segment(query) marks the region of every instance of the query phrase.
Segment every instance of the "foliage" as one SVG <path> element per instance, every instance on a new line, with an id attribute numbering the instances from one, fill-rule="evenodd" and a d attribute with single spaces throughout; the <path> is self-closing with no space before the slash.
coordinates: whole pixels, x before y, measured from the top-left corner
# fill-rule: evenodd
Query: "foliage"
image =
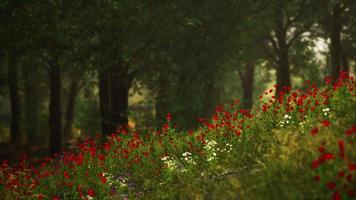
<path id="1" fill-rule="evenodd" d="M 350 111 L 356 108 L 354 79 L 342 73 L 338 82 L 331 85 L 328 78 L 326 87 L 318 88 L 313 84 L 307 83 L 307 89 L 294 91 L 286 90 L 281 92 L 278 98 L 272 97 L 273 89 L 260 99 L 264 102 L 259 110 L 254 113 L 239 108 L 239 102 L 236 101 L 228 107 L 218 106 L 211 119 L 201 119 L 201 125 L 196 130 L 180 131 L 173 123 L 172 115 L 168 114 L 164 125 L 161 129 L 140 136 L 135 132 L 128 132 L 124 129 L 112 134 L 103 145 L 99 146 L 94 138 L 89 138 L 78 144 L 74 151 L 64 151 L 53 157 L 44 158 L 36 163 L 28 163 L 25 156 L 17 166 L 9 166 L 5 160 L 2 164 L 0 173 L 1 199 L 110 199 L 128 197 L 134 199 L 207 199 L 229 199 L 233 198 L 248 199 L 351 199 L 355 197 L 356 156 L 353 146 L 355 142 L 355 113 Z"/>

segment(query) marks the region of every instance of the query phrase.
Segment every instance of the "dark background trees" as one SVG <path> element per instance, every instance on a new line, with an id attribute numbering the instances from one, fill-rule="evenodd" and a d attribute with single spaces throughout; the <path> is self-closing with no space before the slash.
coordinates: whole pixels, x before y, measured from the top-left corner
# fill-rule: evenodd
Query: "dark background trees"
<path id="1" fill-rule="evenodd" d="M 210 116 L 216 105 L 230 103 L 237 98 L 241 98 L 241 108 L 252 109 L 258 107 L 258 95 L 274 84 L 279 84 L 278 91 L 288 86 L 299 87 L 304 80 L 311 78 L 319 83 L 326 75 L 336 77 L 339 70 L 354 72 L 356 54 L 355 29 L 356 22 L 354 1 L 329 1 L 325 2 L 305 0 L 281 1 L 246 1 L 238 0 L 216 1 L 196 1 L 190 0 L 149 2 L 141 0 L 119 1 L 111 0 L 89 1 L 68 1 L 64 0 L 48 1 L 7 1 L 0 3 L 0 132 L 1 143 L 27 147 L 33 152 L 48 152 L 52 154 L 69 145 L 72 140 L 100 133 L 103 138 L 119 129 L 130 127 L 143 132 L 164 124 L 166 113 L 172 113 L 175 122 L 183 129 L 195 128 L 198 118 Z"/>

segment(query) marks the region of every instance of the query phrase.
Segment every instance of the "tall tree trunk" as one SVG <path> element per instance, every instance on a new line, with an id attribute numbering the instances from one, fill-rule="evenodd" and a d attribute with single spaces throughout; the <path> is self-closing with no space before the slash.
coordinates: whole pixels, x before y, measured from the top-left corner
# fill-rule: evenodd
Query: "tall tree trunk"
<path id="1" fill-rule="evenodd" d="M 16 64 L 16 54 L 12 52 L 11 52 L 9 56 L 8 69 L 8 78 L 9 90 L 11 106 L 11 142 L 13 143 L 17 143 L 22 142 L 21 127 L 21 112 L 20 97 L 18 91 L 18 68 Z"/>
<path id="2" fill-rule="evenodd" d="M 121 128 L 127 128 L 128 124 L 128 99 L 129 95 L 128 74 L 128 67 L 121 62 L 121 60 L 118 60 L 115 64 L 111 66 L 111 88 L 110 86 L 111 92 L 110 90 L 111 96 L 111 121 L 114 129 Z"/>
<path id="3" fill-rule="evenodd" d="M 35 76 L 37 72 L 32 69 L 34 68 L 27 67 L 23 67 L 22 71 L 23 73 L 25 89 L 25 125 L 27 133 L 26 136 L 26 140 L 31 143 L 38 143 L 39 136 L 38 133 L 38 89 L 37 91 L 38 84 L 36 83 Z"/>
<path id="4" fill-rule="evenodd" d="M 331 75 L 334 82 L 336 81 L 339 75 L 339 70 L 340 72 L 342 64 L 341 51 L 341 33 L 342 29 L 341 12 L 342 12 L 341 7 L 339 3 L 335 3 L 334 7 L 333 8 L 331 29 L 331 33 L 330 37 L 331 41 L 331 49 L 330 47 L 332 69 L 331 70 Z"/>
<path id="5" fill-rule="evenodd" d="M 167 91 L 169 91 L 169 82 L 167 82 L 166 77 L 165 77 L 161 74 L 159 75 L 158 88 L 157 93 L 155 99 L 155 111 L 156 125 L 157 127 L 161 127 L 164 123 L 166 120 L 166 118 L 165 118 L 168 112 L 171 112 L 171 110 L 169 110 L 169 101 L 168 97 L 169 97 L 166 92 Z"/>
<path id="6" fill-rule="evenodd" d="M 79 91 L 80 75 L 76 75 L 76 74 L 71 77 L 68 95 L 68 98 L 66 108 L 65 116 L 64 133 L 64 138 L 67 139 L 72 135 L 72 127 L 74 120 L 75 111 L 76 99 Z"/>
<path id="7" fill-rule="evenodd" d="M 284 87 L 290 87 L 291 85 L 291 81 L 289 63 L 289 52 L 288 54 L 289 48 L 287 42 L 287 33 L 286 26 L 285 22 L 286 18 L 284 11 L 282 9 L 282 5 L 283 1 L 279 1 L 280 5 L 276 7 L 277 18 L 276 19 L 276 27 L 275 32 L 278 45 L 277 54 L 277 78 L 277 96 L 279 93 L 279 91 L 283 90 Z"/>
<path id="8" fill-rule="evenodd" d="M 49 144 L 49 149 L 50 155 L 52 155 L 57 152 L 60 151 L 62 143 L 61 138 L 62 140 L 61 133 L 62 135 L 61 129 L 62 131 L 61 116 L 61 76 L 60 67 L 56 61 L 50 63 L 48 71 L 49 79 L 50 94 L 49 111 L 49 127 L 50 131 Z"/>
<path id="9" fill-rule="evenodd" d="M 245 71 L 244 76 L 242 82 L 243 89 L 243 93 L 242 106 L 246 109 L 251 109 L 253 104 L 253 92 L 254 78 L 255 64 L 251 62 L 247 62 Z"/>
<path id="10" fill-rule="evenodd" d="M 285 49 L 281 50 L 279 58 L 277 65 L 277 88 L 277 95 L 279 94 L 278 92 L 282 90 L 286 87 L 290 87 L 291 85 L 291 78 L 289 64 L 288 59 L 289 61 L 288 50 L 289 49 Z"/>
<path id="11" fill-rule="evenodd" d="M 112 130 L 110 112 L 111 103 L 110 100 L 110 80 L 111 76 L 110 73 L 110 69 L 107 67 L 101 67 L 98 72 L 99 80 L 99 96 L 100 110 L 101 126 L 101 130 L 102 134 L 104 137 L 110 135 L 115 130 Z"/>

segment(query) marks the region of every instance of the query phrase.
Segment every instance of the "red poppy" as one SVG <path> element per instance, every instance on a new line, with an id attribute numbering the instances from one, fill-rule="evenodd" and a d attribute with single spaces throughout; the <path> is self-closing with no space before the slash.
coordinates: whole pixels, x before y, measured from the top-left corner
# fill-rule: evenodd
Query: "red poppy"
<path id="1" fill-rule="evenodd" d="M 318 148 L 320 149 L 318 149 L 320 153 L 324 153 L 325 152 L 325 148 L 322 146 L 320 147 Z"/>
<path id="2" fill-rule="evenodd" d="M 341 200 L 342 199 L 341 194 L 337 191 L 335 191 L 332 196 L 332 199 L 335 200 Z"/>
<path id="3" fill-rule="evenodd" d="M 310 135 L 314 135 L 313 136 L 317 134 L 319 129 L 316 127 L 312 129 L 310 133 L 312 134 Z"/>
<path id="4" fill-rule="evenodd" d="M 327 120 L 325 120 L 322 122 L 323 126 L 328 127 L 330 124 L 331 123 Z"/>
<path id="5" fill-rule="evenodd" d="M 340 177 L 341 178 L 345 176 L 345 171 L 341 171 L 338 173 L 338 177 Z"/>
<path id="6" fill-rule="evenodd" d="M 87 192 L 88 195 L 92 197 L 96 196 L 95 195 L 95 191 L 93 189 L 89 188 Z"/>
<path id="7" fill-rule="evenodd" d="M 336 188 L 336 184 L 333 182 L 328 182 L 326 185 L 327 188 L 331 190 L 334 190 Z"/>
<path id="8" fill-rule="evenodd" d="M 104 177 L 103 178 L 102 176 L 101 181 L 104 185 L 107 181 L 108 180 Z"/>
<path id="9" fill-rule="evenodd" d="M 169 122 L 172 120 L 172 116 L 171 113 L 167 113 L 166 119 L 168 123 Z"/>
<path id="10" fill-rule="evenodd" d="M 321 181 L 320 180 L 320 175 L 319 177 L 318 175 L 314 177 L 314 181 L 317 182 Z"/>
<path id="11" fill-rule="evenodd" d="M 313 162 L 312 160 L 311 168 L 314 169 L 318 168 L 320 164 L 319 160 L 314 160 Z"/>
<path id="12" fill-rule="evenodd" d="M 54 200 L 59 200 L 61 199 L 57 196 L 55 196 L 51 199 Z"/>
<path id="13" fill-rule="evenodd" d="M 356 164 L 354 164 L 350 163 L 349 165 L 348 163 L 348 167 L 350 171 L 356 171 Z"/>
<path id="14" fill-rule="evenodd" d="M 70 176 L 68 172 L 66 171 L 64 171 L 63 175 L 66 179 L 70 179 Z"/>
<path id="15" fill-rule="evenodd" d="M 241 135 L 241 131 L 240 130 L 236 130 L 235 133 L 236 136 L 240 136 Z"/>

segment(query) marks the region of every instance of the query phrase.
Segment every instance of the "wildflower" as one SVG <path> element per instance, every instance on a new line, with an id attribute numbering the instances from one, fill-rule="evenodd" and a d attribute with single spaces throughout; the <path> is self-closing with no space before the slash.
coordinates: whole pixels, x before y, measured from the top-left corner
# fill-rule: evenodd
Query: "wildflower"
<path id="1" fill-rule="evenodd" d="M 327 153 L 323 154 L 322 156 L 320 156 L 319 160 L 320 162 L 324 162 L 329 160 L 333 160 L 335 158 L 333 154 L 331 153 Z"/>
<path id="2" fill-rule="evenodd" d="M 194 166 L 196 164 L 192 157 L 192 154 L 189 152 L 184 152 L 182 155 L 184 160 L 188 162 L 189 163 L 193 164 Z"/>
<path id="3" fill-rule="evenodd" d="M 291 119 L 291 116 L 290 116 L 286 114 L 285 113 L 284 119 Z"/>
<path id="4" fill-rule="evenodd" d="M 348 164 L 349 171 L 356 171 L 356 164 L 355 164 L 349 163 L 351 164 Z"/>
<path id="5" fill-rule="evenodd" d="M 178 165 L 177 161 L 176 161 L 168 156 L 166 156 L 161 159 L 166 167 L 171 170 L 173 170 L 178 169 Z"/>
<path id="6" fill-rule="evenodd" d="M 335 191 L 332 196 L 333 200 L 341 200 L 342 198 L 341 199 L 341 194 L 337 191 Z"/>
<path id="7" fill-rule="evenodd" d="M 313 180 L 316 182 L 319 182 L 320 180 L 320 176 L 317 175 L 316 177 L 315 175 Z"/>
<path id="8" fill-rule="evenodd" d="M 314 169 L 318 168 L 320 164 L 319 160 L 314 160 L 313 162 L 312 160 L 311 168 Z"/>
<path id="9" fill-rule="evenodd" d="M 167 113 L 166 119 L 168 123 L 169 122 L 172 120 L 172 116 L 171 113 Z"/>
<path id="10" fill-rule="evenodd" d="M 351 182 L 352 180 L 352 175 L 350 174 L 346 177 L 347 181 Z"/>
<path id="11" fill-rule="evenodd" d="M 338 172 L 338 177 L 341 178 L 345 176 L 345 171 L 342 171 Z"/>
<path id="12" fill-rule="evenodd" d="M 326 185 L 327 188 L 331 190 L 334 190 L 336 188 L 336 184 L 333 182 L 328 182 Z"/>
<path id="13" fill-rule="evenodd" d="M 322 111 L 325 117 L 326 116 L 327 116 L 330 110 L 330 108 L 326 108 L 322 109 Z"/>
<path id="14" fill-rule="evenodd" d="M 90 197 L 94 197 L 96 195 L 94 190 L 91 188 L 89 188 L 87 192 L 87 193 Z"/>
<path id="15" fill-rule="evenodd" d="M 325 152 L 325 148 L 322 146 L 320 147 L 318 148 L 320 149 L 318 149 L 320 153 L 324 153 Z"/>
<path id="16" fill-rule="evenodd" d="M 347 193 L 349 197 L 353 197 L 356 196 L 356 190 L 355 192 L 351 190 L 348 190 Z"/>
<path id="17" fill-rule="evenodd" d="M 51 199 L 54 200 L 59 200 L 61 199 L 57 196 L 55 196 Z"/>
<path id="18" fill-rule="evenodd" d="M 66 179 L 70 179 L 70 176 L 68 172 L 66 171 L 64 171 L 63 175 Z"/>
<path id="19" fill-rule="evenodd" d="M 241 135 L 241 131 L 240 130 L 236 130 L 235 133 L 236 136 L 240 136 Z"/>
<path id="20" fill-rule="evenodd" d="M 330 124 L 331 123 L 327 120 L 325 120 L 322 122 L 323 126 L 328 127 Z"/>
<path id="21" fill-rule="evenodd" d="M 317 128 L 313 128 L 311 131 L 311 133 L 313 136 L 317 134 L 319 129 L 316 127 Z"/>

